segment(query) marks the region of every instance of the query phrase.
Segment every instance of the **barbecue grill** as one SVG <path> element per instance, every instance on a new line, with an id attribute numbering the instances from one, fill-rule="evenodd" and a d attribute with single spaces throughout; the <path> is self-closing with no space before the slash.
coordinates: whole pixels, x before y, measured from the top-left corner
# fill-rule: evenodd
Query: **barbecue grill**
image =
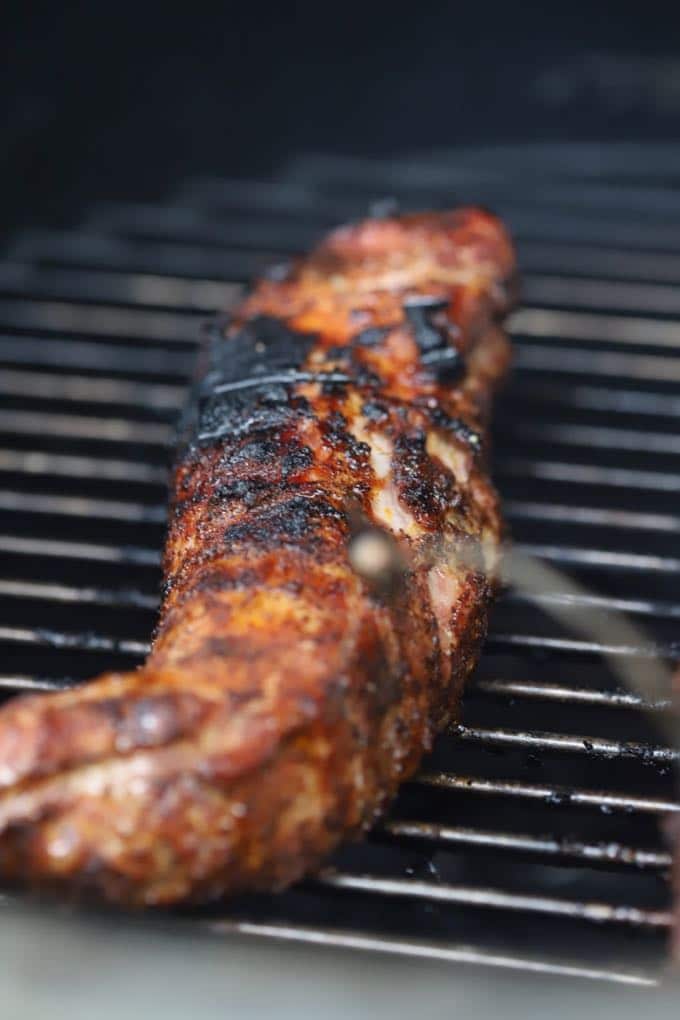
<path id="1" fill-rule="evenodd" d="M 252 896 L 172 913 L 179 929 L 326 945 L 647 987 L 660 979 L 671 921 L 667 850 L 660 823 L 680 810 L 673 776 L 678 753 L 662 724 L 667 703 L 620 685 L 611 659 L 655 655 L 672 660 L 680 610 L 677 593 L 680 473 L 680 203 L 680 150 L 548 146 L 458 153 L 390 162 L 316 156 L 299 158 L 273 181 L 191 179 L 165 204 L 101 204 L 73 230 L 28 230 L 14 238 L 0 264 L 0 505 L 2 690 L 6 693 L 59 689 L 112 667 L 134 667 L 144 655 L 154 626 L 165 513 L 165 480 L 173 433 L 205 316 L 235 300 L 250 276 L 310 244 L 329 225 L 397 202 L 405 209 L 475 201 L 490 205 L 508 221 L 518 240 L 525 303 L 510 322 L 516 348 L 516 370 L 495 414 L 494 471 L 517 548 L 566 571 L 588 590 L 574 601 L 554 590 L 532 598 L 511 588 L 497 604 L 485 653 L 465 700 L 462 726 L 440 739 L 421 773 L 405 787 L 389 817 L 364 844 L 343 849 L 323 874 L 278 897 Z M 624 612 L 645 632 L 641 646 L 622 645 L 574 633 L 555 607 Z"/>

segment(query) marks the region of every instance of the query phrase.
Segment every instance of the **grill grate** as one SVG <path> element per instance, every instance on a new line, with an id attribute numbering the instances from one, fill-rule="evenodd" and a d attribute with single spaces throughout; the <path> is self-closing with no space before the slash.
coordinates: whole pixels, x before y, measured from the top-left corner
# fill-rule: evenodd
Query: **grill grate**
<path id="1" fill-rule="evenodd" d="M 677 193 L 654 184 L 654 167 L 641 166 L 639 182 L 608 186 L 619 174 L 614 156 L 595 164 L 584 149 L 589 182 L 547 153 L 532 156 L 531 172 L 513 156 L 506 177 L 476 153 L 438 162 L 379 163 L 311 157 L 297 161 L 279 183 L 203 179 L 190 182 L 171 205 L 100 205 L 78 231 L 28 231 L 15 240 L 0 267 L 0 594 L 4 692 L 59 689 L 111 666 L 134 666 L 145 653 L 156 610 L 169 449 L 204 314 L 235 299 L 246 280 L 265 265 L 307 245 L 330 224 L 363 211 L 387 186 L 408 206 L 443 205 L 470 197 L 493 204 L 515 229 L 525 273 L 525 307 L 512 318 L 518 369 L 498 412 L 495 471 L 518 547 L 568 571 L 594 593 L 574 598 L 548 592 L 537 606 L 513 591 L 499 602 L 482 664 L 466 698 L 464 727 L 439 741 L 424 771 L 404 789 L 390 817 L 365 845 L 344 849 L 324 874 L 277 898 L 253 897 L 175 915 L 181 925 L 441 959 L 645 985 L 656 980 L 671 919 L 666 874 L 670 859 L 660 837 L 658 820 L 677 811 L 672 768 L 678 757 L 653 723 L 665 706 L 619 688 L 602 654 L 674 654 L 679 563 L 677 555 L 680 430 L 680 300 L 674 285 L 680 280 Z M 578 639 L 549 616 L 551 605 L 626 611 L 650 633 L 649 649 Z"/>

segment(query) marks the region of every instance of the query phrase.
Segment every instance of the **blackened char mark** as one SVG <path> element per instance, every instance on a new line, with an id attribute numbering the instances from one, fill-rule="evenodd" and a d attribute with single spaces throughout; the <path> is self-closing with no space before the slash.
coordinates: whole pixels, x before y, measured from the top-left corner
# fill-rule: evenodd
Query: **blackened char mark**
<path id="1" fill-rule="evenodd" d="M 482 436 L 461 419 L 452 417 L 447 414 L 439 406 L 430 411 L 432 423 L 464 443 L 475 453 L 479 452 L 482 447 Z"/>
<path id="2" fill-rule="evenodd" d="M 211 327 L 207 372 L 195 388 L 191 413 L 185 416 L 185 437 L 190 444 L 196 442 L 203 447 L 225 437 L 237 437 L 252 431 L 271 430 L 284 427 L 298 414 L 305 413 L 302 403 L 296 404 L 291 396 L 290 387 L 296 380 L 309 352 L 316 340 L 316 335 L 295 332 L 283 321 L 272 317 L 260 316 L 245 323 L 235 336 L 225 336 L 226 326 L 224 320 L 216 320 Z"/>
<path id="3" fill-rule="evenodd" d="M 389 417 L 389 412 L 386 406 L 378 400 L 372 399 L 367 399 L 362 406 L 362 413 L 367 420 L 376 423 L 385 422 Z"/>
<path id="4" fill-rule="evenodd" d="M 413 332 L 414 337 L 422 354 L 431 351 L 447 346 L 448 338 L 445 328 L 438 324 L 433 323 L 432 318 L 433 314 L 448 306 L 448 300 L 434 299 L 427 300 L 419 299 L 407 302 L 404 306 L 404 311 Z"/>
<path id="5" fill-rule="evenodd" d="M 302 444 L 293 446 L 288 445 L 281 459 L 281 467 L 283 480 L 287 480 L 309 468 L 312 464 L 314 459 L 311 449 L 307 446 Z"/>
<path id="6" fill-rule="evenodd" d="M 214 337 L 208 385 L 215 386 L 301 368 L 317 338 L 315 334 L 298 332 L 292 329 L 282 320 L 267 316 L 259 316 L 247 321 L 234 336 L 226 337 L 220 332 Z"/>
<path id="7" fill-rule="evenodd" d="M 420 523 L 432 527 L 436 527 L 442 512 L 457 501 L 454 481 L 448 473 L 439 469 L 426 452 L 426 432 L 418 431 L 399 436 L 395 443 L 392 463 L 398 495 L 403 504 L 409 509 Z"/>
<path id="8" fill-rule="evenodd" d="M 432 371 L 438 381 L 449 385 L 460 380 L 466 370 L 462 355 L 456 348 L 446 347 L 427 352 L 421 356 L 421 364 Z"/>
<path id="9" fill-rule="evenodd" d="M 293 436 L 287 436 L 276 433 L 267 436 L 261 433 L 244 443 L 237 449 L 229 449 L 231 443 L 227 443 L 214 478 L 225 479 L 215 486 L 210 501 L 217 504 L 240 502 L 247 508 L 255 506 L 263 500 L 268 498 L 283 486 L 289 485 L 301 476 L 313 463 L 313 453 L 309 447 L 301 443 Z"/>
<path id="10" fill-rule="evenodd" d="M 443 316 L 438 315 L 449 305 L 448 300 L 424 296 L 410 299 L 404 304 L 404 311 L 421 354 L 421 363 L 433 372 L 438 381 L 449 384 L 459 380 L 465 370 L 462 356 L 453 343 L 457 335 L 457 327 Z"/>
<path id="11" fill-rule="evenodd" d="M 353 345 L 360 347 L 375 347 L 380 345 L 390 331 L 388 327 L 371 327 L 364 330 L 355 336 L 352 341 Z"/>
<path id="12" fill-rule="evenodd" d="M 368 465 L 370 456 L 370 446 L 366 443 L 357 439 L 347 427 L 347 421 L 341 413 L 335 411 L 327 417 L 323 425 L 324 437 L 326 442 L 333 450 L 344 454 L 348 466 L 357 476 L 359 482 L 359 475 L 365 471 Z"/>
<path id="13" fill-rule="evenodd" d="M 198 424 L 198 440 L 200 444 L 209 443 L 224 437 L 237 438 L 252 432 L 277 430 L 289 424 L 300 412 L 293 406 L 289 386 L 277 385 L 206 395 L 199 399 Z"/>
<path id="14" fill-rule="evenodd" d="M 318 524 L 325 521 L 334 526 L 335 531 L 340 525 L 344 531 L 346 527 L 346 516 L 324 498 L 296 495 L 286 500 L 252 512 L 247 519 L 227 528 L 224 534 L 225 545 L 231 547 L 246 541 L 259 548 L 275 548 L 282 545 L 303 543 L 308 544 L 315 542 L 320 536 Z"/>

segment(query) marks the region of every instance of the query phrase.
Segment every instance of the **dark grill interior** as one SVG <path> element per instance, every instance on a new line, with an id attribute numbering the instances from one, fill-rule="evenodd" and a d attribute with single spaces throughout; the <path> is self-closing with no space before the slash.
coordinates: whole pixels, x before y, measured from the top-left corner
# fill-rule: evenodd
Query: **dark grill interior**
<path id="1" fill-rule="evenodd" d="M 0 575 L 2 686 L 6 692 L 54 689 L 111 668 L 139 663 L 154 625 L 164 524 L 166 470 L 176 416 L 192 366 L 201 320 L 230 301 L 258 269 L 308 245 L 323 229 L 369 208 L 388 209 L 393 194 L 406 209 L 481 200 L 505 216 L 518 237 L 525 304 L 513 319 L 517 369 L 497 411 L 495 473 L 517 547 L 567 571 L 589 589 L 588 609 L 621 609 L 644 628 L 655 653 L 672 658 L 678 618 L 680 398 L 680 204 L 673 185 L 680 174 L 680 151 L 547 147 L 395 163 L 313 157 L 297 160 L 277 182 L 193 180 L 167 205 L 100 205 L 75 231 L 29 231 L 16 237 L 0 266 Z M 405 788 L 389 818 L 366 844 L 341 851 L 326 874 L 277 898 L 256 897 L 175 914 L 180 924 L 438 958 L 649 984 L 663 962 L 669 919 L 668 863 L 659 822 L 677 810 L 673 767 L 677 754 L 656 722 L 665 708 L 621 687 L 603 657 L 604 643 L 575 633 L 548 612 L 560 593 L 546 593 L 538 607 L 511 591 L 498 604 L 484 658 L 466 698 L 463 728 L 440 741 L 421 774 Z M 611 643 L 610 654 L 624 656 L 640 650 Z"/>

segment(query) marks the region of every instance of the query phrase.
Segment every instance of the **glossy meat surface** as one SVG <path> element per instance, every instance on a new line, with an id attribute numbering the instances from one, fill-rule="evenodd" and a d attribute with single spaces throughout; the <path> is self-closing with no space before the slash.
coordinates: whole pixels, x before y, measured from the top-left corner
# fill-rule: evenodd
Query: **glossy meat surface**
<path id="1" fill-rule="evenodd" d="M 6 879 L 94 894 L 113 902 L 148 906 L 253 889 L 280 889 L 312 870 L 342 841 L 370 828 L 430 747 L 435 733 L 456 718 L 463 683 L 476 661 L 485 630 L 501 523 L 497 498 L 485 471 L 485 435 L 492 392 L 509 367 L 509 344 L 499 324 L 511 303 L 516 260 L 503 225 L 479 209 L 353 223 L 332 233 L 306 260 L 278 269 L 259 282 L 229 321 L 216 323 L 184 428 L 175 476 L 164 567 L 164 605 L 151 656 L 142 668 L 126 674 L 109 674 L 70 692 L 16 699 L 0 711 L 0 872 Z M 405 569 L 397 588 L 381 592 L 355 569 L 351 551 L 359 520 L 394 538 Z"/>

